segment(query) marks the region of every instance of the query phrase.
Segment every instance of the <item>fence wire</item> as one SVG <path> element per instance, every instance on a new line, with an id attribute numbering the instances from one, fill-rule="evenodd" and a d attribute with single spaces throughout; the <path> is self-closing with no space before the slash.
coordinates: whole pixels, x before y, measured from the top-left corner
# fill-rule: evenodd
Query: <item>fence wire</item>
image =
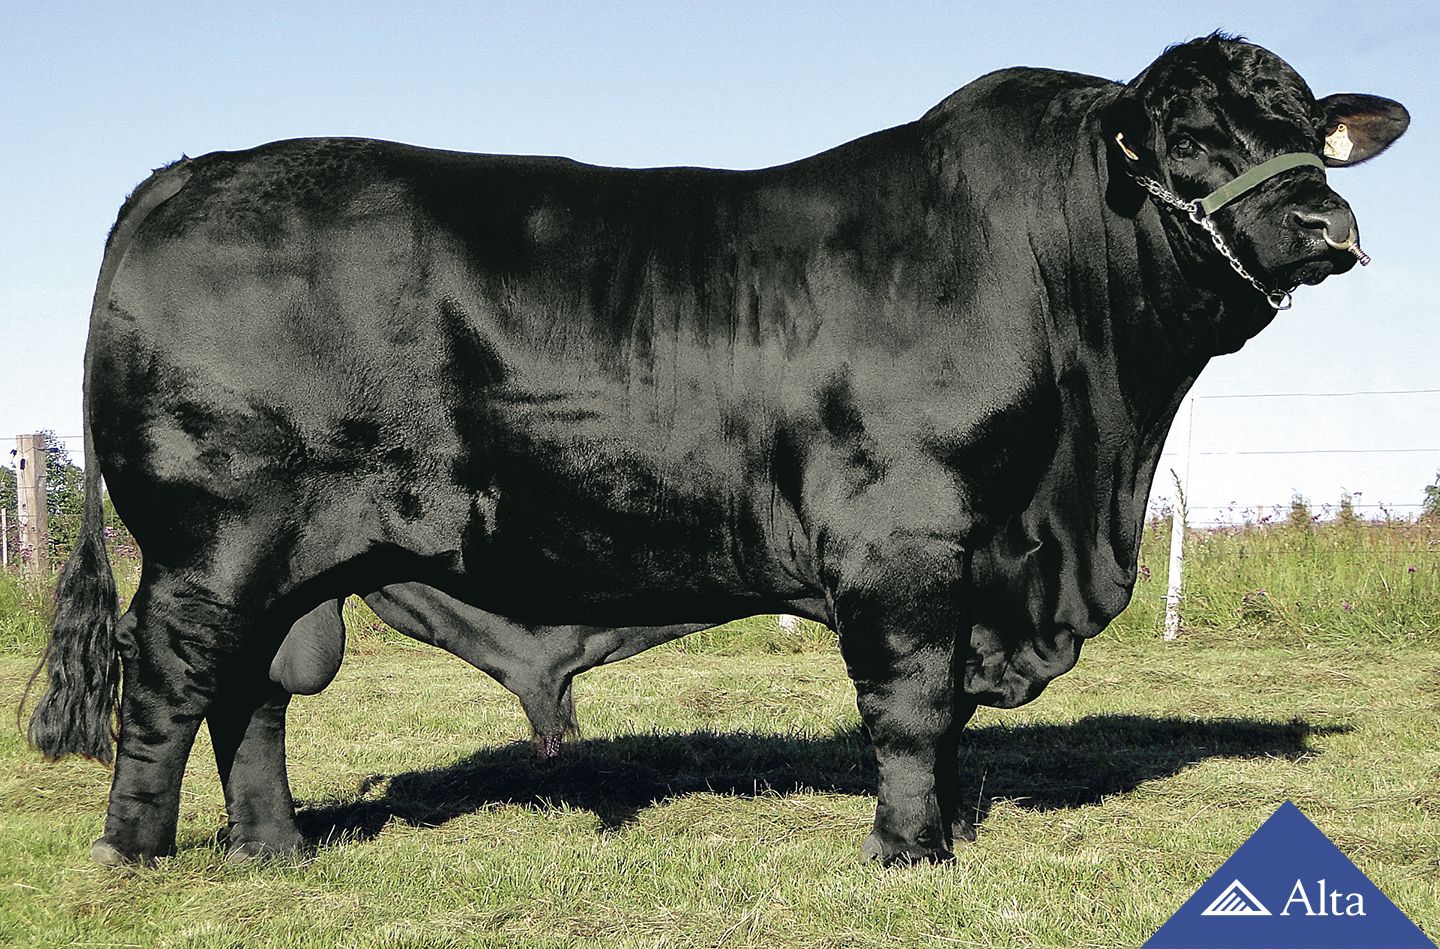
<path id="1" fill-rule="evenodd" d="M 1161 467 L 1147 509 L 1150 518 L 1166 514 L 1175 504 L 1163 480 L 1167 462 L 1186 461 L 1189 481 L 1196 481 L 1195 467 L 1188 464 L 1189 459 L 1256 458 L 1296 458 L 1388 456 L 1433 456 L 1440 470 L 1440 446 L 1333 446 L 1321 445 L 1291 448 L 1231 448 L 1201 444 L 1187 451 L 1168 448 L 1161 454 Z M 1268 523 L 1288 515 L 1295 497 L 1280 499 L 1233 501 L 1225 504 L 1188 504 L 1186 510 L 1200 516 L 1188 519 L 1191 526 L 1229 526 L 1248 523 Z M 1223 402 L 1233 400 L 1332 400 L 1440 396 L 1440 388 L 1398 388 L 1333 391 L 1304 391 L 1208 394 L 1192 396 L 1195 403 Z M 1361 501 L 1364 492 L 1338 489 L 1332 499 L 1300 498 L 1321 519 L 1337 516 L 1343 508 L 1370 519 L 1388 520 L 1418 517 L 1427 507 L 1422 503 Z M 86 459 L 83 435 L 52 435 L 52 449 L 59 448 L 71 463 L 83 469 Z M 16 437 L 0 435 L 0 458 L 14 473 Z M 1192 498 L 1196 494 L 1194 483 L 1186 491 Z M 1348 506 L 1340 502 L 1341 496 L 1351 497 Z M 1344 478 L 1352 483 L 1364 478 Z M 12 506 L 14 498 L 5 498 Z"/>

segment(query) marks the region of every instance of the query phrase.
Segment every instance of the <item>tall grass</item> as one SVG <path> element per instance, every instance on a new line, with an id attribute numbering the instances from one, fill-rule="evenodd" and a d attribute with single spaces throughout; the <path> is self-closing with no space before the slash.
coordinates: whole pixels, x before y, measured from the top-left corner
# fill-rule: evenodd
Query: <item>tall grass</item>
<path id="1" fill-rule="evenodd" d="M 48 623 L 53 608 L 56 574 L 52 572 L 36 575 L 22 565 L 11 569 L 0 569 L 0 652 L 13 651 L 38 653 L 44 646 L 48 633 Z M 128 603 L 138 585 L 141 566 L 141 557 L 125 535 L 124 541 L 109 544 L 109 553 L 116 580 L 122 608 Z"/>
<path id="2" fill-rule="evenodd" d="M 1370 522 L 1353 518 L 1318 522 L 1299 520 L 1187 531 L 1183 616 L 1185 636 L 1243 644 L 1261 639 L 1300 644 L 1341 644 L 1359 642 L 1440 644 L 1440 520 Z M 770 617 L 754 617 L 688 636 L 664 648 L 706 654 L 790 654 L 833 649 L 834 635 L 820 625 L 802 621 L 785 630 Z M 1164 600 L 1168 577 L 1169 523 L 1157 518 L 1146 525 L 1139 558 L 1139 577 L 1131 605 L 1104 634 L 1131 642 L 1155 638 L 1163 626 Z M 53 577 L 36 579 L 17 571 L 0 571 L 0 650 L 38 652 L 43 646 L 53 590 Z M 384 625 L 356 598 L 346 606 L 346 625 L 355 644 L 410 642 Z M 133 547 L 122 542 L 112 545 L 111 553 L 123 604 L 132 595 L 139 578 L 139 559 Z"/>
<path id="3" fill-rule="evenodd" d="M 1375 521 L 1353 520 L 1305 521 L 1188 531 L 1185 545 L 1183 619 L 1186 635 L 1241 644 L 1259 638 L 1304 644 L 1387 643 L 1440 643 L 1440 521 Z M 1129 639 L 1152 637 L 1162 627 L 1168 572 L 1169 524 L 1156 520 L 1148 525 L 1140 554 L 1140 576 L 1131 605 L 1106 634 Z"/>
<path id="4" fill-rule="evenodd" d="M 9 651 L 38 649 L 44 642 L 53 586 L 48 578 L 35 578 L 16 571 L 0 571 L 0 650 Z"/>

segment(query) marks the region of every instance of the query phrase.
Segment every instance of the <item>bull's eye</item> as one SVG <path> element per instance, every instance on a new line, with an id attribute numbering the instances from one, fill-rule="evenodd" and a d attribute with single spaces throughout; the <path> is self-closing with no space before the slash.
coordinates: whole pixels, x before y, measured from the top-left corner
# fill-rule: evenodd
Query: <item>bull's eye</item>
<path id="1" fill-rule="evenodd" d="M 1187 135 L 1179 135 L 1170 145 L 1169 152 L 1172 158 L 1183 160 L 1193 158 L 1201 154 L 1201 148 L 1195 140 Z"/>

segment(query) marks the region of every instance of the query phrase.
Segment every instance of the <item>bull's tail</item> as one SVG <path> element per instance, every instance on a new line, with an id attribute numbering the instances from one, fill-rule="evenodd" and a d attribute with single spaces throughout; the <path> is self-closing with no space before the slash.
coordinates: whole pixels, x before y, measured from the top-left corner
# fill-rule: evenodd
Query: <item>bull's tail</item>
<path id="1" fill-rule="evenodd" d="M 85 502 L 82 531 L 59 579 L 49 642 L 29 684 L 44 676 L 46 687 L 31 716 L 28 729 L 29 742 L 50 760 L 76 753 L 108 764 L 113 760 L 121 671 L 115 635 L 118 603 L 114 578 L 105 544 L 100 464 L 92 433 L 90 395 L 94 369 L 96 325 L 110 298 L 110 290 L 118 267 L 139 226 L 154 209 L 178 193 L 190 176 L 190 162 L 184 158 L 153 173 L 127 198 L 108 237 L 91 313 L 91 336 L 86 348 L 85 391 Z"/>
<path id="2" fill-rule="evenodd" d="M 86 424 L 85 503 L 82 528 L 76 544 L 59 577 L 50 637 L 43 655 L 31 679 L 31 686 L 43 673 L 47 684 L 29 720 L 29 742 L 50 761 L 74 753 L 108 763 L 112 762 L 121 667 L 114 637 L 118 605 L 116 586 L 105 543 L 100 469 Z"/>

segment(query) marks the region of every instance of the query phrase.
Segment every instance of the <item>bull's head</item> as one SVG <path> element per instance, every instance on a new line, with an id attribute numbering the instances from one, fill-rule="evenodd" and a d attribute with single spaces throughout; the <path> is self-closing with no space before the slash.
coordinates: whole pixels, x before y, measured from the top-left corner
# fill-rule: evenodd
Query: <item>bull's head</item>
<path id="1" fill-rule="evenodd" d="M 1214 235 L 1232 250 L 1240 277 L 1245 276 L 1279 308 L 1288 290 L 1301 283 L 1313 284 L 1368 260 L 1359 249 L 1358 226 L 1348 203 L 1328 186 L 1323 168 L 1355 165 L 1380 153 L 1405 131 L 1410 116 L 1400 103 L 1373 95 L 1339 94 L 1316 100 L 1305 81 L 1281 59 L 1258 46 L 1217 34 L 1172 48 L 1124 88 L 1106 114 L 1103 127 L 1111 146 L 1112 168 L 1123 167 L 1131 179 L 1192 222 L 1180 230 L 1193 238 L 1195 253 L 1220 254 Z M 1258 167 L 1260 173 L 1235 181 Z"/>

